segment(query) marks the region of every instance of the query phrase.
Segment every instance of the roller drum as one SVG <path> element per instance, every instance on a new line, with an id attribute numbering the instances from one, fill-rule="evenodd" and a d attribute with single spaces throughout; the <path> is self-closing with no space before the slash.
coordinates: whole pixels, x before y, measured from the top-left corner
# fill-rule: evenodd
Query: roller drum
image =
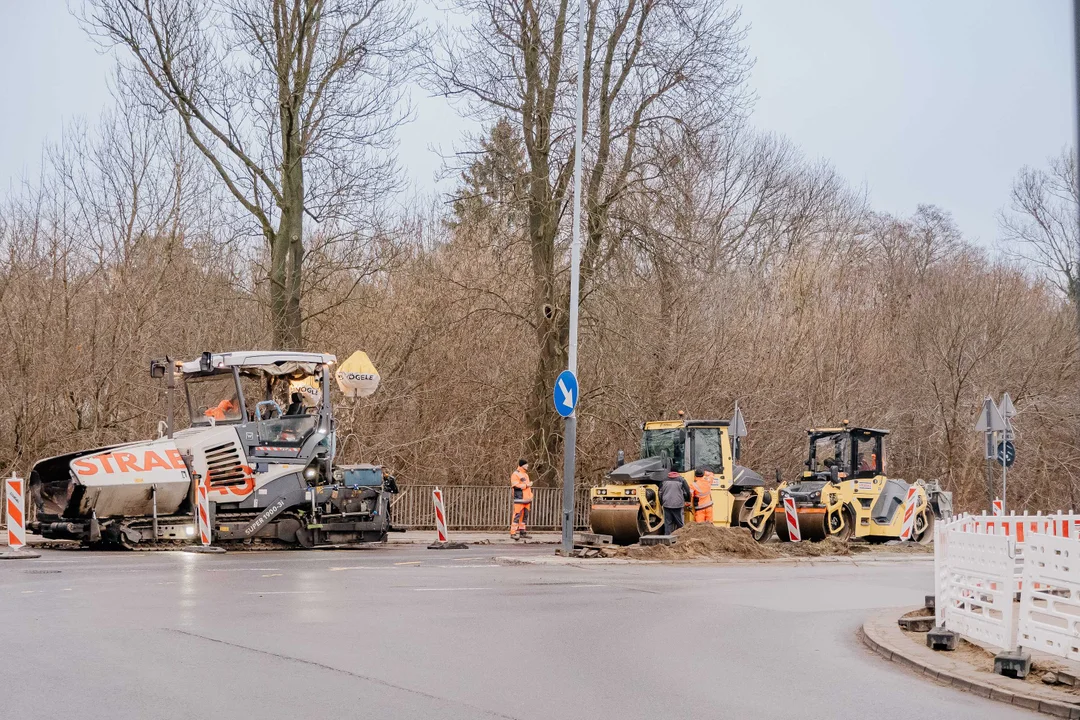
<path id="1" fill-rule="evenodd" d="M 613 538 L 613 542 L 620 545 L 630 545 L 638 542 L 643 532 L 640 520 L 641 509 L 639 505 L 608 505 L 592 505 L 590 513 L 590 527 L 592 533 L 609 535 Z"/>
<path id="2" fill-rule="evenodd" d="M 801 541 L 820 541 L 826 538 L 828 534 L 826 522 L 827 514 L 823 512 L 805 512 L 801 510 L 797 511 Z M 775 531 L 780 540 L 784 542 L 790 541 L 788 533 L 786 520 L 782 505 L 778 505 L 775 515 Z"/>
<path id="3" fill-rule="evenodd" d="M 822 541 L 828 534 L 826 519 L 827 515 L 823 512 L 798 512 L 799 525 L 801 538 L 805 541 Z"/>

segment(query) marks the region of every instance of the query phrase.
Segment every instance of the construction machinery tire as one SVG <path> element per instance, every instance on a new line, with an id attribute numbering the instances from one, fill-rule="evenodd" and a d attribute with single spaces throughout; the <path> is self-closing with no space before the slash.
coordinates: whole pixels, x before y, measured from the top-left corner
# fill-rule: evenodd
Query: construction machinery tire
<path id="1" fill-rule="evenodd" d="M 775 536 L 775 514 L 769 514 L 763 521 L 760 530 L 756 532 L 751 526 L 747 526 L 751 533 L 752 538 L 759 543 L 767 543 L 772 541 Z"/>
<path id="2" fill-rule="evenodd" d="M 829 536 L 834 537 L 843 542 L 847 542 L 851 538 L 854 533 L 854 518 L 853 514 L 849 508 L 845 506 L 839 512 L 829 517 L 830 526 L 828 529 Z M 843 520 L 843 527 L 837 530 L 834 525 L 834 518 L 838 517 Z"/>
<path id="3" fill-rule="evenodd" d="M 916 542 L 923 545 L 929 544 L 933 541 L 934 535 L 935 518 L 934 513 L 924 508 L 924 512 L 916 514 L 913 525 L 911 538 Z"/>

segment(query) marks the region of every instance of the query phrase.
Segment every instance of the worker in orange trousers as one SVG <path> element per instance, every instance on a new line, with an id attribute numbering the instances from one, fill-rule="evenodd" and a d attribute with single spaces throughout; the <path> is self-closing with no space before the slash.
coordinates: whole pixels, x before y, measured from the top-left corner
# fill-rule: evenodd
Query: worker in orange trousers
<path id="1" fill-rule="evenodd" d="M 531 504 L 533 497 L 532 482 L 528 475 L 528 461 L 520 458 L 517 469 L 511 474 L 511 484 L 513 495 L 513 513 L 510 531 L 511 538 L 516 539 L 527 537 L 527 524 L 531 508 Z"/>

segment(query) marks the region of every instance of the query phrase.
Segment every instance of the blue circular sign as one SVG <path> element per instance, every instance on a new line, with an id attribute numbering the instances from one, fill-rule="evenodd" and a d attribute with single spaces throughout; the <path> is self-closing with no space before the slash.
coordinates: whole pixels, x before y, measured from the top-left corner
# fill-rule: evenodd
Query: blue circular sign
<path id="1" fill-rule="evenodd" d="M 998 442 L 996 453 L 996 460 L 998 464 L 1007 467 L 1012 467 L 1015 461 L 1016 452 L 1014 443 L 1012 441 Z"/>
<path id="2" fill-rule="evenodd" d="M 553 390 L 554 406 L 561 417 L 568 417 L 574 413 L 578 399 L 578 384 L 575 374 L 568 370 L 564 370 L 557 378 Z"/>

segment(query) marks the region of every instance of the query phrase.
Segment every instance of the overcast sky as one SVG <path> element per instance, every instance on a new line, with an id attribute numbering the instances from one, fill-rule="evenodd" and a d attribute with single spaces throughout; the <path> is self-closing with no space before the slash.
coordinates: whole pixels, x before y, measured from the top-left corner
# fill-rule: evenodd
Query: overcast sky
<path id="1" fill-rule="evenodd" d="M 952 212 L 968 238 L 990 245 L 997 238 L 997 213 L 1007 202 L 1011 180 L 1022 165 L 1039 165 L 1074 140 L 1070 6 L 1069 0 L 744 0 L 743 17 L 750 24 L 749 49 L 756 62 L 750 82 L 757 96 L 754 125 L 792 138 L 810 158 L 827 158 L 853 185 L 867 188 L 876 208 L 900 214 L 911 213 L 919 203 L 934 203 Z M 64 0 L 0 0 L 0 82 L 6 101 L 0 120 L 0 188 L 6 189 L 37 173 L 43 141 L 58 138 L 64 125 L 79 117 L 92 122 L 109 101 L 110 58 L 101 56 L 69 14 Z M 451 153 L 472 124 L 457 118 L 443 101 L 415 95 L 416 121 L 402 131 L 400 158 L 410 179 L 421 189 L 431 189 L 442 162 L 439 152 Z"/>

